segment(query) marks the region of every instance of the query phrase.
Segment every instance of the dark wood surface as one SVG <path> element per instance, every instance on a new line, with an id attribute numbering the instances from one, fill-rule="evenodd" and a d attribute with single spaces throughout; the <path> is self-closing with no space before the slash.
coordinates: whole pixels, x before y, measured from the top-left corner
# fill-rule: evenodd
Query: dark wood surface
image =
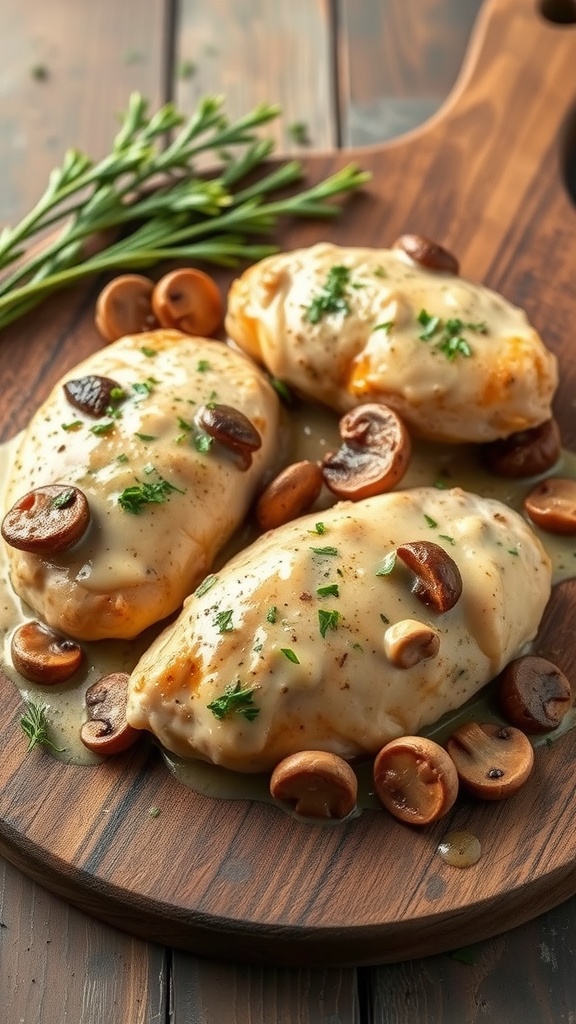
<path id="1" fill-rule="evenodd" d="M 575 901 L 474 950 L 472 965 L 445 956 L 380 968 L 323 971 L 227 967 L 126 937 L 47 895 L 7 865 L 0 884 L 0 992 L 9 1018 L 39 1024 L 62 1020 L 64 984 L 70 1018 L 84 1022 L 126 1020 L 474 1021 L 520 1019 L 528 1021 L 569 1019 L 576 1003 L 572 964 Z M 560 344 L 570 325 L 569 300 L 575 298 L 570 271 L 571 208 L 558 185 L 559 121 L 572 100 L 567 80 L 566 35 L 572 30 L 544 26 L 544 36 L 532 36 L 532 4 L 526 2 L 487 5 L 519 9 L 519 22 L 495 25 L 492 46 L 508 58 L 497 61 L 492 72 L 498 79 L 499 111 L 483 108 L 481 75 L 472 81 L 468 99 L 451 107 L 447 130 L 434 128 L 433 148 L 422 148 L 408 178 L 400 142 L 392 162 L 371 154 L 378 176 L 418 219 L 412 226 L 445 238 L 462 255 L 466 273 L 482 276 L 528 307 L 553 344 Z M 224 49 L 235 22 L 226 20 L 184 39 L 187 23 L 198 26 L 206 13 L 202 4 L 182 4 L 179 15 L 162 8 L 162 27 L 178 22 L 177 46 L 158 30 L 159 4 L 139 4 L 131 20 L 109 6 L 104 18 L 69 44 L 82 50 L 85 74 L 80 74 L 71 101 L 72 77 L 59 77 L 66 65 L 59 50 L 53 77 L 46 57 L 49 78 L 28 79 L 39 38 L 51 38 L 61 47 L 69 33 L 59 31 L 57 18 L 30 17 L 38 13 L 21 4 L 2 45 L 17 37 L 18 24 L 29 49 L 7 53 L 16 68 L 13 113 L 18 124 L 31 112 L 26 90 L 55 88 L 61 103 L 46 106 L 39 123 L 64 141 L 78 143 L 78 135 L 67 136 L 72 102 L 89 140 L 103 151 L 96 95 L 101 103 L 111 95 L 96 87 L 84 51 L 107 55 L 107 87 L 138 86 L 150 95 L 163 96 L 174 51 L 202 56 L 194 75 L 175 74 L 173 80 L 180 95 L 194 83 L 203 92 L 203 76 Z M 250 72 L 240 72 L 238 44 L 227 49 L 227 71 L 237 99 L 241 93 L 233 85 L 258 79 L 249 97 L 282 99 L 292 121 L 307 120 L 301 115 L 304 101 L 316 120 L 309 123 L 331 125 L 334 134 L 313 144 L 330 145 L 338 136 L 355 143 L 354 131 L 365 130 L 367 112 L 377 131 L 372 109 L 380 97 L 393 98 L 402 91 L 403 74 L 378 58 L 367 72 L 368 55 L 374 53 L 374 31 L 364 32 L 376 5 L 339 6 L 340 44 L 334 61 L 335 35 L 328 17 L 335 6 L 291 4 L 295 29 L 301 32 L 301 64 L 283 96 L 250 61 Z M 465 6 L 441 3 L 381 5 L 388 8 L 387 32 L 415 42 L 429 58 L 430 94 L 436 102 L 442 93 L 442 82 L 434 76 L 442 65 L 452 77 L 457 63 L 438 60 L 438 54 L 457 50 L 467 31 L 460 17 Z M 26 190 L 38 186 L 37 169 L 50 150 L 6 146 L 6 166 L 15 185 L 13 207 L 20 214 L 29 203 Z M 52 305 L 56 358 L 67 361 L 82 334 L 82 317 L 94 301 L 90 291 L 78 298 L 73 331 L 65 330 L 71 309 Z M 238 33 L 244 23 L 272 38 L 286 34 L 265 4 L 239 4 Z M 428 187 L 435 177 L 465 162 L 468 168 L 464 193 L 435 192 L 431 209 Z M 384 245 L 398 232 L 399 206 L 390 201 L 378 225 Z M 539 60 L 550 66 L 548 74 L 557 107 L 543 119 L 542 104 L 550 95 L 533 69 Z M 531 60 L 515 108 L 511 89 L 518 61 Z M 543 254 L 556 291 L 539 292 Z M 27 383 L 17 420 L 34 397 L 35 373 Z M 574 394 L 573 370 L 567 373 L 560 401 L 564 404 Z M 314 57 L 321 83 L 332 83 L 310 93 L 310 71 Z M 3 357 L 2 380 L 18 360 L 21 347 Z M 475 112 L 478 131 L 471 140 L 462 130 Z M 128 36 L 144 33 L 140 56 L 137 58 Z M 504 204 L 493 182 L 504 180 L 510 199 Z M 514 169 L 508 161 L 512 151 L 522 151 L 522 165 Z M 38 349 L 38 370 L 51 360 Z M 311 18 L 321 42 L 311 45 Z M 2 136 L 12 139 L 12 130 L 1 121 Z M 116 59 L 109 60 L 111 36 L 116 47 Z M 488 130 L 495 122 L 502 128 L 496 137 Z M 70 5 L 56 5 L 65 19 Z M 400 59 L 403 45 L 390 48 Z"/>

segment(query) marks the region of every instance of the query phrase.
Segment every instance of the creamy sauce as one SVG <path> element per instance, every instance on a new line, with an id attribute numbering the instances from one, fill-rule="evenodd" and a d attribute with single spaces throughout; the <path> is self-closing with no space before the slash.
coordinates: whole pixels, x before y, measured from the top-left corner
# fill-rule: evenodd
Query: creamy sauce
<path id="1" fill-rule="evenodd" d="M 54 755 L 64 761 L 77 764 L 94 764 L 100 760 L 86 749 L 78 737 L 84 716 L 85 689 L 103 675 L 113 671 L 130 672 L 161 626 L 150 627 L 134 641 L 112 640 L 82 643 L 84 661 L 78 673 L 65 684 L 49 687 L 28 683 L 15 671 L 10 658 L 10 638 L 16 626 L 36 616 L 14 593 L 9 583 L 5 547 L 0 546 L 0 632 L 3 644 L 3 667 L 6 674 L 16 684 L 24 701 L 32 700 L 46 705 L 51 738 L 60 750 Z M 411 465 L 400 487 L 442 483 L 449 487 L 458 486 L 487 497 L 496 498 L 521 511 L 524 498 L 534 486 L 536 479 L 513 481 L 492 476 L 481 468 L 472 446 L 451 446 L 420 443 L 415 445 Z M 319 460 L 329 451 L 339 447 L 338 418 L 321 407 L 298 405 L 284 414 L 281 446 L 283 463 L 305 458 Z M 170 771 L 178 781 L 210 797 L 225 799 L 247 798 L 270 803 L 267 775 L 245 775 L 200 762 L 187 761 L 162 751 Z M 466 720 L 501 721 L 495 709 L 492 692 L 489 685 L 479 695 L 423 732 L 441 743 L 460 724 Z M 555 583 L 576 577 L 576 538 L 555 536 L 535 529 L 553 562 Z M 372 790 L 371 763 L 356 765 L 359 782 L 359 807 L 379 809 L 380 805 Z M 218 566 L 256 537 L 255 527 L 249 521 L 235 536 L 218 558 Z M 0 447 L 0 489 L 4 491 L 18 437 Z M 576 478 L 576 455 L 564 452 L 551 474 Z M 559 737 L 576 724 L 576 709 L 572 709 L 555 732 L 535 739 L 535 745 L 541 745 Z M 325 489 L 316 506 L 319 513 L 335 501 Z"/>

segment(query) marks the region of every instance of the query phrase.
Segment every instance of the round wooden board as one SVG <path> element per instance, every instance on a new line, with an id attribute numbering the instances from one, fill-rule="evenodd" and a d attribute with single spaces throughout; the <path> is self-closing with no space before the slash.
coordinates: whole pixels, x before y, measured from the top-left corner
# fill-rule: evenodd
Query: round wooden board
<path id="1" fill-rule="evenodd" d="M 544 911 L 576 892 L 576 793 L 572 782 L 574 734 L 537 753 L 535 775 L 517 797 L 497 805 L 459 801 L 456 809 L 438 825 L 417 832 L 373 811 L 340 827 L 305 827 L 267 804 L 210 800 L 176 784 L 152 747 L 144 746 L 96 769 L 64 766 L 38 750 L 28 755 L 18 722 L 21 706 L 15 689 L 5 680 L 2 687 L 4 712 L 0 725 L 0 850 L 23 871 L 88 912 L 145 937 L 209 955 L 288 965 L 377 963 L 437 952 L 492 935 Z M 560 360 L 562 371 L 556 409 L 566 447 L 576 449 L 576 354 L 572 345 L 576 315 L 576 215 L 565 184 L 575 138 L 570 112 L 575 93 L 576 27 L 548 22 L 536 12 L 533 0 L 487 0 L 461 80 L 445 110 L 421 131 L 377 149 L 312 157 L 306 162 L 312 181 L 355 158 L 375 176 L 363 195 L 351 200 L 335 225 L 303 224 L 286 228 L 278 241 L 288 248 L 327 238 L 350 245 L 390 245 L 401 232 L 411 229 L 438 239 L 459 255 L 464 275 L 484 281 L 524 308 Z M 98 282 L 82 289 L 48 301 L 38 313 L 4 333 L 0 345 L 0 367 L 3 395 L 0 419 L 4 438 L 18 430 L 61 373 L 101 344 L 91 323 Z M 538 646 L 576 680 L 576 586 L 565 583 L 553 596 Z M 455 827 L 478 835 L 484 852 L 479 864 L 465 871 L 445 866 L 435 851 L 440 838 Z"/>

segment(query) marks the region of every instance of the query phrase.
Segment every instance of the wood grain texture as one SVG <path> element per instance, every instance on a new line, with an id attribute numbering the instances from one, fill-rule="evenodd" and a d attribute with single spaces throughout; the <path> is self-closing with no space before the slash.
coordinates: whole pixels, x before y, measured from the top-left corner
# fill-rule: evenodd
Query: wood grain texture
<path id="1" fill-rule="evenodd" d="M 117 128 L 116 113 L 125 109 L 131 91 L 140 89 L 155 107 L 163 97 L 166 53 L 160 42 L 164 39 L 167 4 L 164 0 L 101 0 L 97 3 L 76 3 L 71 0 L 54 0 L 40 5 L 36 0 L 19 0 L 0 4 L 0 59 L 1 77 L 0 132 L 2 179 L 0 194 L 0 224 L 16 222 L 38 199 L 50 172 L 70 146 L 80 149 L 96 159 L 106 154 Z"/>
<path id="2" fill-rule="evenodd" d="M 13 1022 L 22 1021 L 26 1024 L 59 1024 L 67 1020 L 79 1024 L 116 1024 L 122 1020 L 130 1024 L 166 1024 L 168 995 L 167 956 L 162 948 L 133 938 L 88 918 L 77 910 L 54 898 L 37 885 L 31 883 L 8 864 L 0 861 L 0 988 L 3 1020 Z"/>
<path id="3" fill-rule="evenodd" d="M 572 735 L 538 755 L 535 779 L 512 802 L 497 807 L 462 801 L 451 817 L 428 831 L 413 833 L 381 814 L 369 814 L 337 830 L 306 829 L 268 806 L 210 801 L 175 786 L 156 759 L 142 749 L 94 772 L 59 766 L 43 753 L 25 758 L 17 726 L 18 702 L 12 690 L 6 692 L 0 737 L 4 750 L 0 779 L 0 845 L 15 863 L 82 907 L 124 927 L 212 955 L 291 964 L 374 962 L 444 949 L 496 933 L 561 901 L 576 890 Z M 564 365 L 557 411 L 567 446 L 576 446 L 572 401 L 576 386 L 570 331 L 576 289 L 573 282 L 575 213 L 562 183 L 563 140 L 573 99 L 576 33 L 540 21 L 530 0 L 489 0 L 466 71 L 448 107 L 423 130 L 395 143 L 361 152 L 361 162 L 375 171 L 373 183 L 328 230 L 315 224 L 288 228 L 282 238 L 287 246 L 316 241 L 320 235 L 351 244 L 386 244 L 404 230 L 416 230 L 442 240 L 461 256 L 464 273 L 482 278 L 525 307 Z M 75 318 L 68 331 L 61 306 L 47 306 L 36 318 L 32 350 L 39 357 L 54 344 L 54 358 L 44 370 L 52 381 L 74 359 L 98 344 L 90 324 L 90 295 L 83 295 L 70 308 Z M 543 632 L 543 647 L 563 650 L 570 675 L 576 671 L 572 624 L 576 610 L 575 588 L 567 586 L 557 593 Z M 463 873 L 440 863 L 434 852 L 439 837 L 450 827 L 469 827 L 483 842 L 484 858 L 477 867 Z M 325 174 L 350 158 L 348 153 L 309 158 L 310 178 Z M 24 323 L 6 334 L 6 344 L 17 346 L 28 330 Z M 4 408 L 3 430 L 14 429 L 10 411 Z M 153 804 L 161 808 L 160 818 L 151 819 L 147 809 Z"/>
<path id="4" fill-rule="evenodd" d="M 366 0 L 337 0 L 339 71 L 338 77 L 343 143 L 349 146 L 365 145 L 391 138 L 416 127 L 437 111 L 452 87 L 460 70 L 470 34 L 483 0 L 391 0 L 379 4 Z"/>
<path id="5" fill-rule="evenodd" d="M 225 94 L 231 117 L 240 116 L 260 103 L 280 103 L 283 111 L 281 120 L 268 125 L 267 132 L 275 141 L 279 153 L 304 152 L 308 144 L 317 149 L 328 149 L 336 143 L 337 131 L 334 113 L 332 37 L 329 0 L 292 0 L 288 3 L 271 3 L 266 0 L 238 0 L 233 4 L 223 0 L 214 0 L 208 5 L 202 0 L 180 0 L 177 41 L 175 98 L 182 110 L 192 110 L 201 96 L 208 93 Z M 296 141 L 293 128 L 297 124 L 304 126 L 307 142 L 304 146 Z"/>
<path id="6" fill-rule="evenodd" d="M 403 1024 L 482 1024 L 487 1020 L 499 1022 L 523 1021 L 550 1024 L 572 1020 L 574 1007 L 573 962 L 575 950 L 576 900 L 572 899 L 561 907 L 499 937 L 455 952 L 455 956 L 448 955 L 376 968 L 370 971 L 367 980 L 367 1018 L 374 1024 L 397 1021 Z"/>
<path id="7" fill-rule="evenodd" d="M 268 1024 L 275 1022 L 307 1024 L 361 1024 L 355 970 L 293 971 L 284 969 L 232 966 L 196 958 L 176 950 L 172 959 L 173 997 L 173 1017 L 170 1024 L 190 1024 L 197 1021 L 206 1024 Z"/>

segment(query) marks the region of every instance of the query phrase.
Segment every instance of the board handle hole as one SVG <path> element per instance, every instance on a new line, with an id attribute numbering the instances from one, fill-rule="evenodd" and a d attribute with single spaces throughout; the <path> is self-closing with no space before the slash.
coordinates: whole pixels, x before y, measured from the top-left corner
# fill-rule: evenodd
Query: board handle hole
<path id="1" fill-rule="evenodd" d="M 540 14 L 547 20 L 556 24 L 576 24 L 576 0 L 540 0 Z"/>

